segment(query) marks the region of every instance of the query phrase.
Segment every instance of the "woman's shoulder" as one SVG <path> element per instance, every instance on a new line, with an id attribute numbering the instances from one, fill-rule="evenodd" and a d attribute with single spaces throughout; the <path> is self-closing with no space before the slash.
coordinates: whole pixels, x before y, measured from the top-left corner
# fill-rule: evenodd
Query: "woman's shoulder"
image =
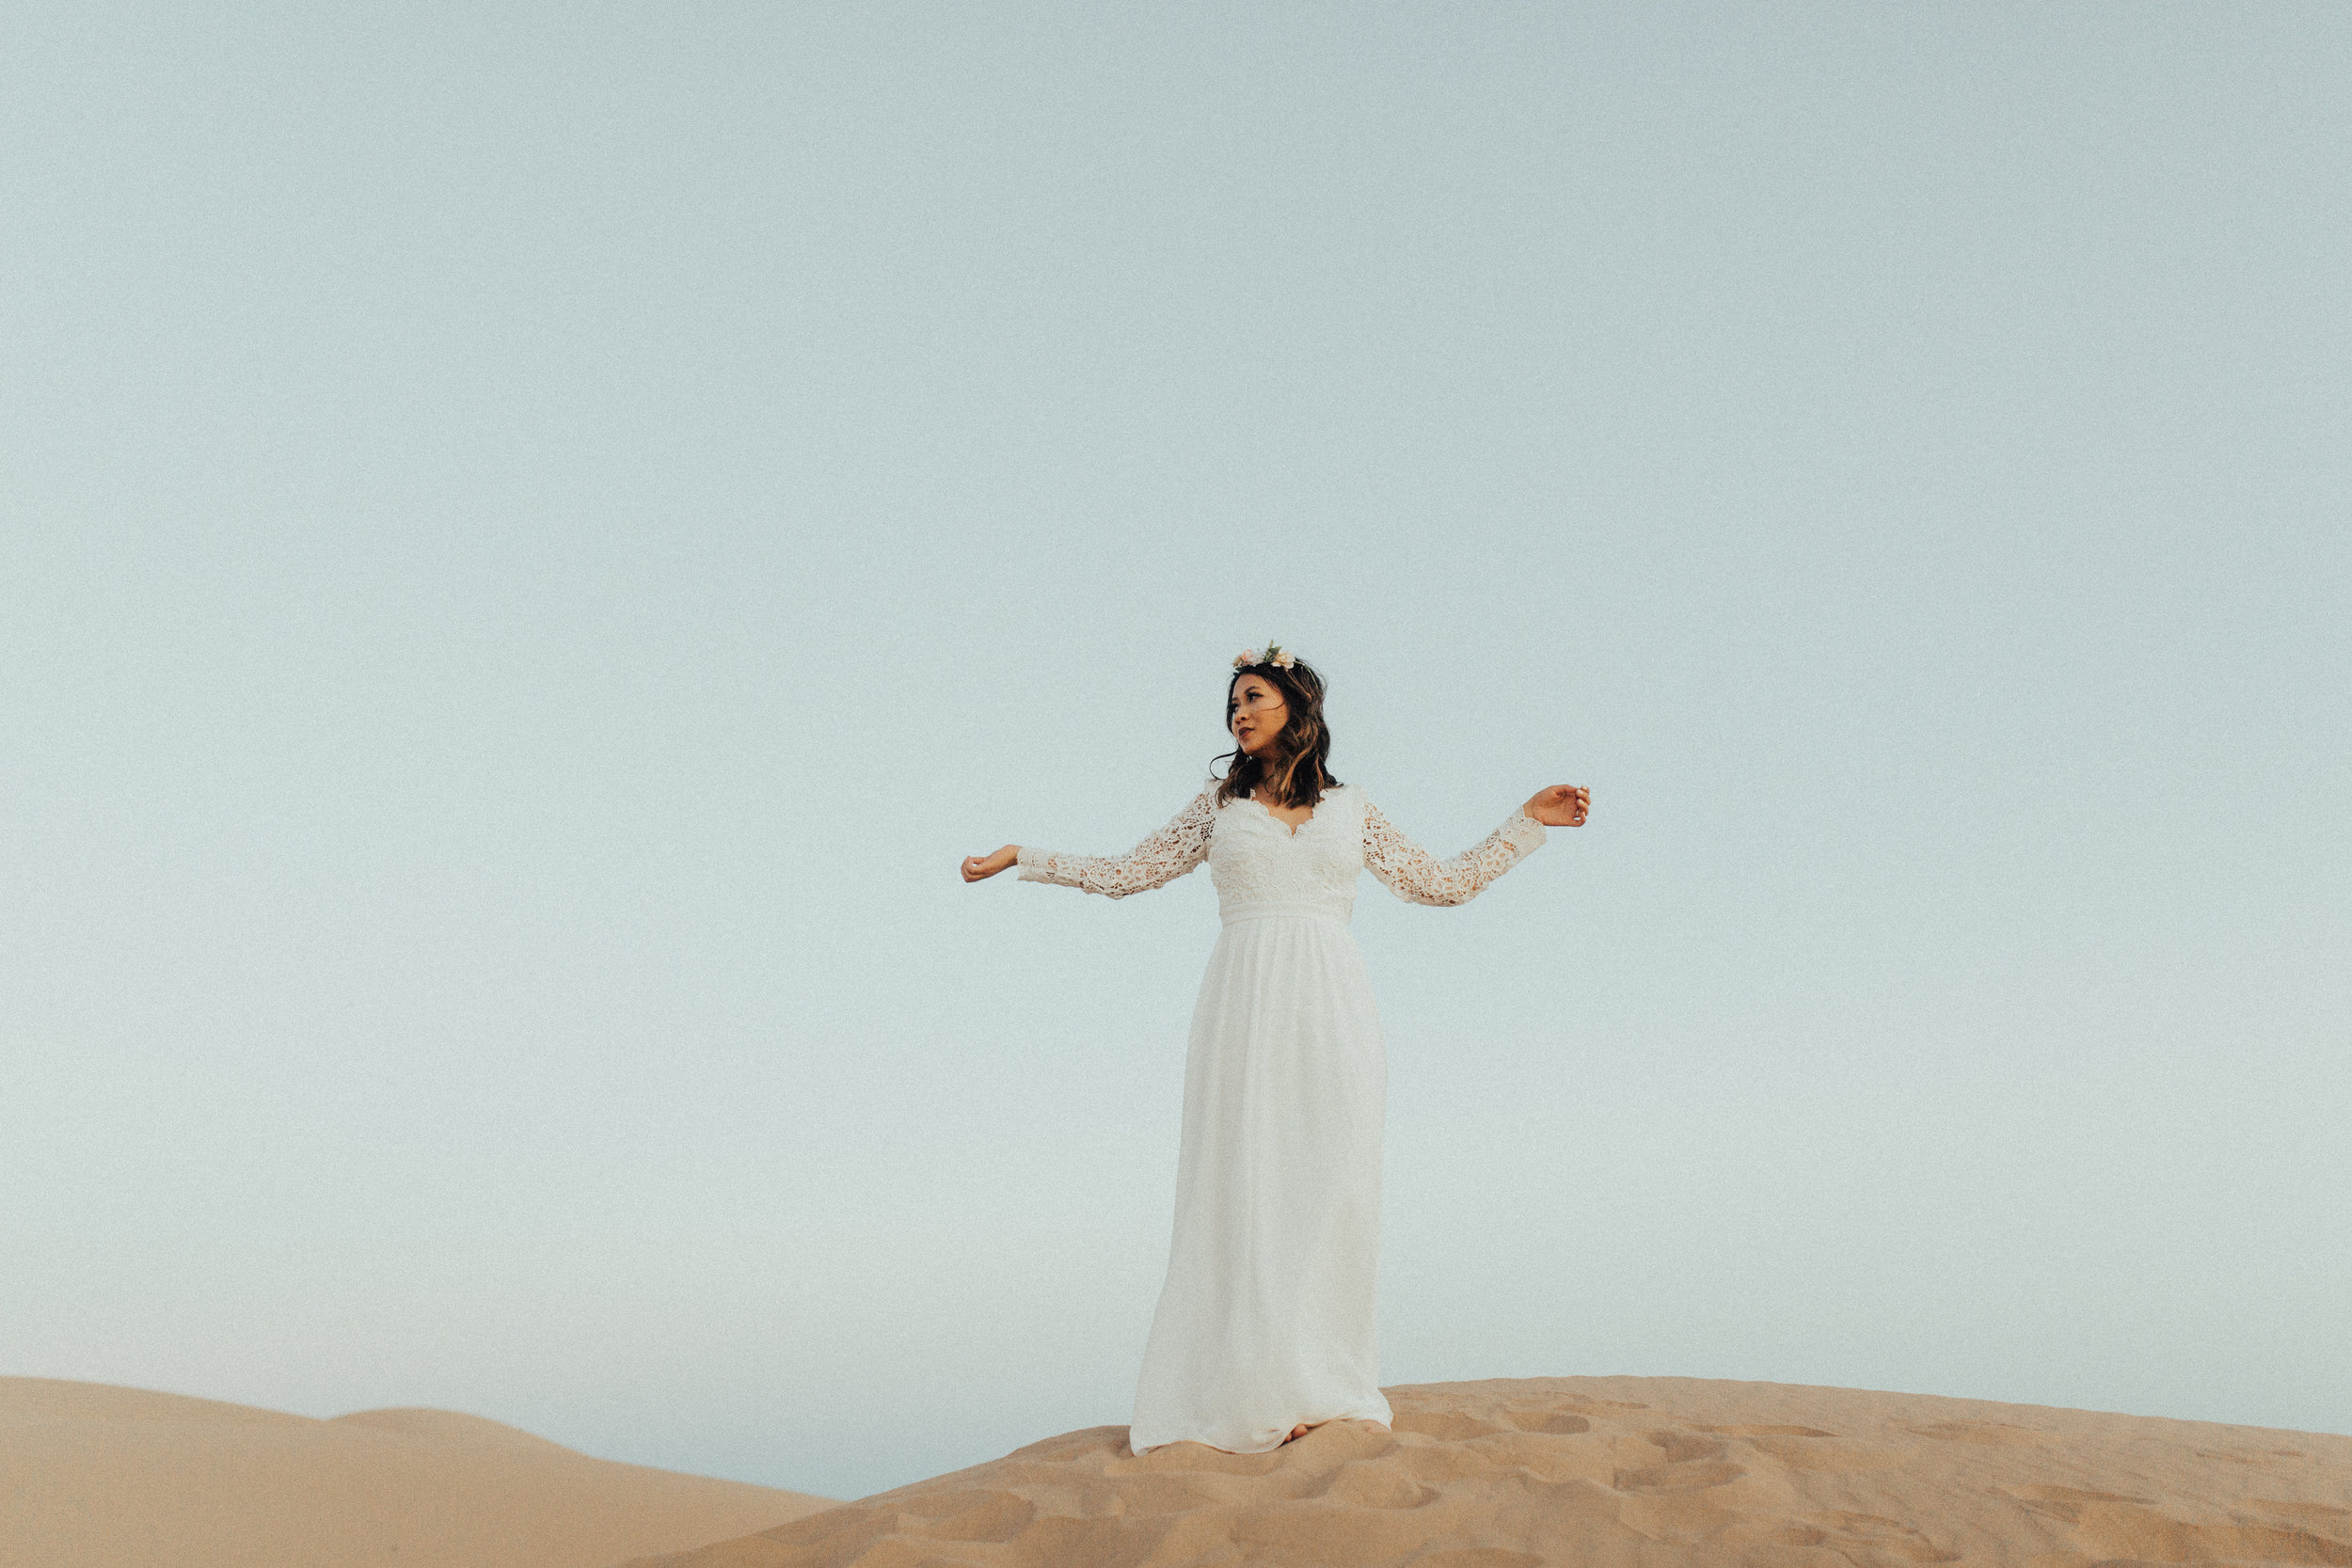
<path id="1" fill-rule="evenodd" d="M 1349 811 L 1359 813 L 1372 809 L 1369 794 L 1359 784 L 1333 784 L 1324 792 L 1326 799 L 1337 801 Z"/>

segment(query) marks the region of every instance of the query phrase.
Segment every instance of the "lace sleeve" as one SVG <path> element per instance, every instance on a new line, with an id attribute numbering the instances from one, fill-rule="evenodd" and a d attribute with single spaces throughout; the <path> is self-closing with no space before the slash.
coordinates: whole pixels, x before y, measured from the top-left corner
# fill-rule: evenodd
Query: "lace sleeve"
<path id="1" fill-rule="evenodd" d="M 1205 789 L 1173 819 L 1123 856 L 1079 856 L 1021 847 L 1018 858 L 1020 880 L 1056 883 L 1118 898 L 1159 887 L 1198 867 L 1205 858 L 1214 826 L 1216 804 L 1213 786 Z"/>
<path id="2" fill-rule="evenodd" d="M 1465 903 L 1547 839 L 1543 825 L 1518 813 L 1474 847 L 1442 863 L 1392 827 L 1375 806 L 1365 803 L 1363 844 L 1365 865 L 1401 898 L 1428 905 L 1450 906 Z"/>

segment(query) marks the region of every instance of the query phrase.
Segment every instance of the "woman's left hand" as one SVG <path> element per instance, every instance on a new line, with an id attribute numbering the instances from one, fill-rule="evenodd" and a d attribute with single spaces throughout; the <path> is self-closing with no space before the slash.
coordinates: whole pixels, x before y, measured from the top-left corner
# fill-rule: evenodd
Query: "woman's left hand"
<path id="1" fill-rule="evenodd" d="M 1577 827 L 1584 824 L 1590 808 L 1590 791 L 1581 786 L 1549 786 L 1532 797 L 1522 809 L 1525 816 L 1548 826 Z"/>

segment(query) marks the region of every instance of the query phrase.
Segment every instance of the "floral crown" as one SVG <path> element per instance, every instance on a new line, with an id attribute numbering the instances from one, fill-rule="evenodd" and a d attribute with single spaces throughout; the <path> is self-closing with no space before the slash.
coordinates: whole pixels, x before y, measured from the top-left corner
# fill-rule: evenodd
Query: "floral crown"
<path id="1" fill-rule="evenodd" d="M 1240 670 L 1263 664 L 1269 664 L 1286 670 L 1291 669 L 1296 661 L 1295 654 L 1273 643 L 1268 643 L 1262 656 L 1257 650 L 1246 650 L 1235 657 L 1232 662 L 1234 669 Z"/>

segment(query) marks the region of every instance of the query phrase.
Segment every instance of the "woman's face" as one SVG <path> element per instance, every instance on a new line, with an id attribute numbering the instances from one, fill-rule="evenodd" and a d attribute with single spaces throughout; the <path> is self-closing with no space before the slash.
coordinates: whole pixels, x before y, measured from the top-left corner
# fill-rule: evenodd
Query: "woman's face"
<path id="1" fill-rule="evenodd" d="M 1255 758 L 1270 755 L 1276 740 L 1288 720 L 1287 703 L 1270 681 L 1255 673 L 1245 673 L 1232 684 L 1229 696 L 1229 728 L 1244 752 Z"/>

